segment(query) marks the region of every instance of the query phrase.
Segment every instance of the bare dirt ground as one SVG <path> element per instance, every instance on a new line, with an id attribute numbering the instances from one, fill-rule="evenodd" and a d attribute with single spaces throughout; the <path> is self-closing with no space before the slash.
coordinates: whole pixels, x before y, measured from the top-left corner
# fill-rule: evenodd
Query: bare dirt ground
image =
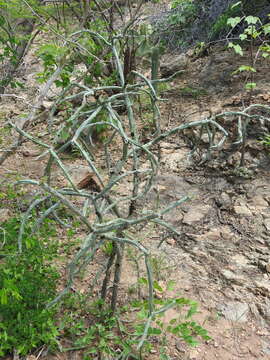
<path id="1" fill-rule="evenodd" d="M 251 129 L 246 148 L 246 172 L 241 174 L 236 171 L 241 155 L 238 149 L 231 151 L 229 146 L 215 155 L 211 162 L 199 165 L 195 158 L 191 159 L 187 156 L 191 149 L 188 134 L 177 136 L 161 144 L 161 167 L 154 191 L 159 191 L 161 204 L 165 204 L 187 194 L 193 199 L 172 212 L 168 218 L 182 235 L 178 237 L 169 235 L 157 250 L 157 245 L 164 234 L 159 233 L 156 228 L 146 227 L 140 235 L 145 245 L 152 250 L 160 264 L 161 282 L 165 282 L 169 279 L 176 282 L 174 293 L 196 300 L 200 303 L 200 311 L 197 318 L 209 332 L 212 340 L 193 349 L 189 348 L 178 339 L 171 336 L 168 348 L 171 358 L 177 360 L 201 360 L 270 359 L 270 257 L 270 211 L 269 156 L 256 137 L 257 125 L 254 123 L 254 131 Z M 243 105 L 242 100 L 254 103 L 267 103 L 270 97 L 270 79 L 268 63 L 257 64 L 259 71 L 256 75 L 257 88 L 250 100 L 242 91 L 244 78 L 240 76 L 231 76 L 231 72 L 244 61 L 225 51 L 216 53 L 213 49 L 212 54 L 204 58 L 189 62 L 187 68 L 182 76 L 173 81 L 169 89 L 161 94 L 169 100 L 161 106 L 161 121 L 162 129 L 168 129 L 187 121 L 198 120 L 212 113 L 241 109 Z M 12 156 L 3 165 L 0 170 L 0 184 L 5 185 L 19 177 L 28 177 L 39 179 L 43 171 L 44 161 L 35 161 L 38 149 L 28 141 Z M 38 92 L 34 78 L 38 66 L 35 61 L 34 57 L 32 53 L 26 60 L 23 76 L 27 81 L 26 90 L 16 90 L 16 94 L 31 103 Z M 6 97 L 2 100 L 0 120 L 2 124 L 8 119 L 14 119 L 30 108 L 20 99 Z M 132 265 L 126 259 L 121 288 L 123 293 L 137 280 Z M 70 359 L 80 359 L 80 354 L 75 352 L 57 355 L 53 358 Z M 67 164 L 79 166 L 83 165 L 79 159 L 68 159 Z M 153 198 L 151 194 L 140 206 L 149 207 Z M 12 140 L 8 135 L 0 146 L 3 150 Z M 40 138 L 46 139 L 46 131 L 40 124 Z M 153 353 L 146 358 L 156 360 L 159 354 Z M 168 320 L 175 315 L 172 310 L 166 315 Z M 228 120 L 227 129 L 233 128 L 232 120 Z M 35 358 L 29 355 L 28 360 Z"/>

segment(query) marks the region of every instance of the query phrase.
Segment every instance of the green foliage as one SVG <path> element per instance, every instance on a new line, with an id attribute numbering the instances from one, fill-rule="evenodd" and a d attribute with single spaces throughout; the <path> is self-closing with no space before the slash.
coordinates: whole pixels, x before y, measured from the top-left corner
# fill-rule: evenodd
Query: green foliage
<path id="1" fill-rule="evenodd" d="M 199 98 L 199 97 L 207 95 L 207 91 L 205 89 L 192 87 L 185 87 L 180 89 L 180 93 L 182 96 L 191 97 L 195 99 Z"/>
<path id="2" fill-rule="evenodd" d="M 160 336 L 161 339 L 159 343 L 165 343 L 168 334 L 172 334 L 180 339 L 181 339 L 191 346 L 195 346 L 199 344 L 199 338 L 206 340 L 211 339 L 208 335 L 207 330 L 202 327 L 196 322 L 191 319 L 198 311 L 198 306 L 197 302 L 181 297 L 182 298 L 166 299 L 155 299 L 154 301 L 157 315 L 148 331 L 148 336 L 155 335 Z M 148 313 L 148 306 L 147 301 L 135 301 L 131 305 L 138 310 L 137 314 L 139 322 L 135 325 L 136 335 L 141 336 L 144 332 L 145 329 L 143 320 L 147 319 Z M 171 307 L 174 307 L 175 317 L 168 323 L 162 320 L 163 317 L 167 309 Z M 161 294 L 165 292 L 158 283 L 155 282 L 155 289 Z M 145 345 L 147 349 L 152 347 L 148 340 Z"/>
<path id="3" fill-rule="evenodd" d="M 117 316 L 113 315 L 112 312 L 104 307 L 102 301 L 98 301 L 90 303 L 84 295 L 72 295 L 67 296 L 63 305 L 66 313 L 62 318 L 60 326 L 64 336 L 69 338 L 72 344 L 71 349 L 84 349 L 83 353 L 84 359 L 91 359 L 95 356 L 98 356 L 115 355 L 115 346 L 123 347 L 124 343 L 119 334 L 117 334 L 118 323 Z"/>
<path id="4" fill-rule="evenodd" d="M 166 279 L 167 276 L 166 271 L 167 269 L 167 273 L 169 269 L 171 269 L 168 265 L 164 256 L 152 256 L 150 259 L 150 261 L 153 273 L 154 279 L 157 279 L 155 280 L 160 281 Z"/>
<path id="5" fill-rule="evenodd" d="M 30 5 L 26 7 L 26 5 L 23 1 L 19 0 L 1 0 L 0 3 L 0 10 L 6 13 L 4 14 L 8 16 L 8 20 L 13 19 L 19 18 L 23 18 L 32 19 L 34 16 L 31 10 L 31 6 L 33 10 L 37 10 L 40 6 L 40 4 L 38 0 L 29 0 L 26 2 Z"/>
<path id="6" fill-rule="evenodd" d="M 26 5 L 22 0 L 0 0 L 0 63 L 5 66 L 8 65 L 8 69 L 16 69 L 23 57 L 27 42 L 30 40 L 33 27 L 29 24 L 34 21 L 34 16 L 31 10 L 35 11 L 39 9 L 40 5 L 39 0 L 29 0 Z M 7 75 L 4 73 L 0 82 L 0 86 L 3 87 L 9 85 L 13 88 L 19 87 L 23 87 L 23 83 L 20 82 L 13 79 L 14 74 Z"/>
<path id="7" fill-rule="evenodd" d="M 104 253 L 108 256 L 110 256 L 112 254 L 113 250 L 113 242 L 111 241 L 106 241 L 104 245 L 101 248 Z"/>
<path id="8" fill-rule="evenodd" d="M 230 48 L 233 48 L 236 54 L 241 55 L 239 56 L 243 56 L 243 52 L 242 48 L 239 44 L 235 44 L 231 42 L 228 44 L 229 49 Z"/>
<path id="9" fill-rule="evenodd" d="M 47 44 L 42 46 L 37 53 L 43 63 L 44 70 L 37 74 L 39 82 L 42 83 L 48 80 L 49 78 L 61 63 L 65 61 L 64 59 L 67 55 L 69 51 L 67 47 L 59 46 L 55 44 Z M 60 74 L 60 79 L 55 80 L 55 86 L 64 88 L 68 86 L 70 82 L 70 79 L 74 69 L 74 65 L 73 62 L 67 62 Z"/>
<path id="10" fill-rule="evenodd" d="M 23 239 L 27 246 L 22 254 L 17 254 L 17 240 L 19 225 L 18 219 L 12 218 L 1 225 L 0 238 L 1 247 L 0 254 L 2 259 L 0 265 L 0 356 L 3 356 L 16 350 L 18 354 L 25 355 L 32 350 L 43 344 L 53 346 L 57 344 L 56 338 L 58 334 L 57 328 L 55 322 L 56 309 L 46 309 L 46 303 L 56 295 L 56 281 L 58 277 L 58 273 L 48 262 L 51 258 L 55 256 L 56 247 L 51 245 L 47 236 L 53 232 L 50 230 L 51 224 L 47 223 L 41 231 L 43 240 L 43 244 L 40 243 L 39 239 L 31 234 L 30 228 L 27 228 Z"/>
<path id="11" fill-rule="evenodd" d="M 262 140 L 261 141 L 261 142 L 269 151 L 270 147 L 270 134 L 266 134 Z"/>
<path id="12" fill-rule="evenodd" d="M 15 188 L 14 187 L 12 184 L 10 184 L 6 186 L 1 188 L 0 195 L 0 208 L 3 207 L 7 207 L 10 209 L 12 209 L 17 210 L 18 200 L 19 198 L 23 196 L 25 192 L 21 189 L 20 190 Z"/>
<path id="13" fill-rule="evenodd" d="M 171 8 L 174 9 L 180 6 L 187 6 L 188 4 L 193 2 L 193 0 L 172 0 L 171 3 Z"/>
<path id="14" fill-rule="evenodd" d="M 233 27 L 237 25 L 240 21 L 241 19 L 238 15 L 240 14 L 241 10 L 241 2 L 240 2 L 228 7 L 218 18 L 216 21 L 211 27 L 209 34 L 210 39 L 214 38 L 221 33 L 228 30 L 232 24 L 233 22 Z M 232 20 L 232 17 L 234 17 L 234 20 Z"/>
<path id="15" fill-rule="evenodd" d="M 187 27 L 194 19 L 197 13 L 197 8 L 194 1 L 192 0 L 173 0 L 171 6 L 174 9 L 178 9 L 177 13 L 172 14 L 169 18 L 169 24 L 172 25 L 176 25 L 180 27 Z"/>
<path id="16" fill-rule="evenodd" d="M 98 301 L 89 303 L 87 295 L 71 294 L 65 298 L 63 309 L 64 315 L 61 321 L 61 333 L 70 340 L 72 344 L 70 348 L 65 350 L 79 349 L 83 349 L 83 355 L 85 360 L 89 360 L 98 355 L 102 359 L 109 355 L 115 357 L 115 349 L 124 356 L 129 356 L 136 359 L 138 355 L 135 349 L 139 343 L 145 331 L 145 324 L 149 316 L 148 301 L 137 300 L 132 302 L 129 307 L 120 308 L 114 316 L 102 301 Z M 172 334 L 185 342 L 191 346 L 196 346 L 199 342 L 199 338 L 206 340 L 210 339 L 206 330 L 191 318 L 198 312 L 198 303 L 184 298 L 176 298 L 174 299 L 155 299 L 154 302 L 158 313 L 150 325 L 147 331 L 147 339 L 144 344 L 142 354 L 147 356 L 153 348 L 157 348 L 163 356 L 161 359 L 165 359 L 167 355 L 164 345 L 167 341 L 168 334 Z M 168 323 L 163 320 L 165 313 L 165 309 L 174 306 L 175 317 Z M 157 291 L 162 294 L 172 288 L 172 282 L 168 282 L 167 288 L 163 290 L 159 283 L 155 281 L 154 286 Z M 144 277 L 139 280 L 142 285 L 147 285 L 147 281 Z M 153 336 L 159 340 L 154 343 L 150 340 Z M 132 322 L 130 320 L 131 313 L 136 315 Z M 129 321 L 124 321 L 127 317 Z"/>
<path id="17" fill-rule="evenodd" d="M 232 29 L 231 31 L 241 23 L 245 25 L 244 29 L 239 36 L 240 43 L 238 42 L 229 42 L 228 47 L 233 49 L 237 55 L 243 56 L 243 48 L 242 44 L 248 44 L 250 51 L 251 56 L 249 65 L 241 65 L 232 73 L 235 74 L 245 72 L 247 75 L 245 86 L 246 90 L 250 91 L 254 90 L 256 86 L 256 82 L 254 80 L 254 73 L 256 73 L 256 69 L 254 66 L 255 62 L 255 58 L 253 54 L 254 41 L 259 39 L 260 44 L 258 53 L 256 55 L 256 59 L 260 53 L 262 57 L 267 58 L 270 53 L 270 48 L 268 42 L 264 40 L 270 32 L 270 24 L 268 23 L 263 25 L 259 17 L 250 15 L 246 16 L 229 18 L 227 20 L 227 25 Z M 236 5 L 243 4 L 240 0 Z"/>

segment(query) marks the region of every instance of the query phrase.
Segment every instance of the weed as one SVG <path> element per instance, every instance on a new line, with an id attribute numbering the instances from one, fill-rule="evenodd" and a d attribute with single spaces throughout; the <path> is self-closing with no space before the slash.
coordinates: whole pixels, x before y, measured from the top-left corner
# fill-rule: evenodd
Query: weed
<path id="1" fill-rule="evenodd" d="M 152 107 L 152 103 L 151 98 L 148 94 L 144 93 L 140 93 L 139 97 L 139 101 L 140 105 L 144 111 L 146 110 L 151 111 Z"/>
<path id="2" fill-rule="evenodd" d="M 0 194 L 0 199 L 1 201 L 0 208 L 8 207 L 13 209 L 17 209 L 18 205 L 18 199 L 25 195 L 25 191 L 21 189 L 20 190 L 15 188 L 12 184 L 9 184 L 1 189 Z"/>
<path id="3" fill-rule="evenodd" d="M 166 298 L 164 299 L 155 299 L 156 313 L 157 314 L 151 326 L 148 331 L 149 331 L 148 335 L 152 335 L 159 336 L 159 344 L 165 344 L 167 341 L 167 336 L 169 332 L 183 340 L 188 344 L 195 347 L 198 343 L 198 336 L 205 340 L 209 340 L 210 338 L 207 333 L 208 332 L 191 318 L 198 312 L 198 304 L 194 301 L 183 298 L 178 298 L 170 299 Z M 143 319 L 147 318 L 148 314 L 147 301 L 135 301 L 130 305 L 138 310 L 137 315 L 138 320 L 135 326 L 136 334 L 138 335 L 145 330 L 144 326 Z M 165 313 L 166 309 L 170 308 L 174 306 L 175 312 L 175 318 L 171 319 L 168 324 L 162 319 Z M 161 292 L 165 292 L 156 281 L 155 288 Z M 148 340 L 148 346 L 151 345 Z"/>
<path id="4" fill-rule="evenodd" d="M 112 254 L 113 250 L 113 242 L 111 241 L 106 241 L 104 245 L 101 248 L 104 253 L 108 256 L 110 256 Z"/>
<path id="5" fill-rule="evenodd" d="M 165 93 L 173 88 L 172 87 L 169 83 L 161 83 L 159 84 L 158 85 L 158 93 L 163 94 L 161 93 Z"/>
<path id="6" fill-rule="evenodd" d="M 195 99 L 198 99 L 199 97 L 207 95 L 207 91 L 205 89 L 199 88 L 189 87 L 185 87 L 180 89 L 180 93 L 182 96 L 191 97 Z"/>
<path id="7" fill-rule="evenodd" d="M 261 141 L 261 142 L 269 151 L 270 147 L 270 134 L 266 134 L 262 140 Z"/>
<path id="8" fill-rule="evenodd" d="M 238 167 L 234 169 L 233 172 L 234 175 L 244 179 L 252 179 L 254 176 L 254 172 L 251 170 L 245 167 Z"/>
<path id="9" fill-rule="evenodd" d="M 161 256 L 152 256 L 150 259 L 150 261 L 152 268 L 154 279 L 156 279 L 158 281 L 164 280 L 167 278 L 166 269 L 169 270 L 170 268 L 167 263 L 166 258 L 167 257 L 163 256 L 159 255 Z"/>
<path id="10" fill-rule="evenodd" d="M 197 345 L 199 337 L 205 340 L 210 340 L 206 330 L 197 323 L 191 319 L 197 311 L 197 303 L 188 299 L 183 298 L 167 299 L 155 299 L 155 306 L 159 309 L 155 318 L 153 318 L 147 331 L 148 339 L 145 343 L 141 354 L 139 355 L 135 350 L 141 338 L 145 331 L 145 322 L 148 317 L 148 302 L 139 300 L 134 301 L 127 307 L 119 308 L 117 314 L 112 314 L 111 310 L 107 309 L 104 303 L 99 300 L 91 303 L 87 302 L 87 297 L 79 294 L 71 294 L 65 298 L 63 306 L 67 313 L 62 318 L 60 327 L 63 334 L 70 339 L 72 346 L 66 350 L 83 349 L 84 360 L 89 360 L 96 356 L 104 358 L 109 355 L 115 357 L 116 349 L 123 358 L 145 358 L 141 356 L 149 354 L 153 348 L 158 348 L 159 352 L 164 355 L 160 359 L 166 359 L 167 353 L 166 345 L 167 341 L 168 332 L 183 340 L 192 346 Z M 168 323 L 163 320 L 165 309 L 173 306 L 175 309 L 175 317 Z M 155 288 L 163 291 L 158 283 L 155 281 Z M 132 316 L 132 320 L 130 319 L 131 313 L 137 316 Z"/>

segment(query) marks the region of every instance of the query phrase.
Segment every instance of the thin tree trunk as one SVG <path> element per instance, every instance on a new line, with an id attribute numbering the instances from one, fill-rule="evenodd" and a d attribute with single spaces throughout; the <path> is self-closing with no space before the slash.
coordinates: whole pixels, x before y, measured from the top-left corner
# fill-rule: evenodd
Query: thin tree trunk
<path id="1" fill-rule="evenodd" d="M 25 55 L 30 39 L 29 39 L 34 29 L 34 25 L 35 25 L 34 21 L 27 19 L 21 19 L 14 28 L 19 29 L 19 35 L 17 36 L 22 36 L 22 39 L 17 46 L 15 50 L 16 55 L 16 59 L 14 63 L 9 62 L 2 70 L 2 72 L 5 75 L 1 79 L 0 91 L 0 95 L 4 93 L 6 88 L 10 83 L 13 79 Z"/>

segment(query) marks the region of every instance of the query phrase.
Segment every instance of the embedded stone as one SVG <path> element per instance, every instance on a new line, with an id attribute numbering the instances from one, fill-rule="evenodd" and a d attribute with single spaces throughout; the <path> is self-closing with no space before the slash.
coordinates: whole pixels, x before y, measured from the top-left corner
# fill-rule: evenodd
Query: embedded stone
<path id="1" fill-rule="evenodd" d="M 198 222 L 200 221 L 206 216 L 210 209 L 210 206 L 206 205 L 207 206 L 195 206 L 191 207 L 188 211 L 184 216 L 183 221 L 184 224 L 190 225 L 196 222 Z"/>

